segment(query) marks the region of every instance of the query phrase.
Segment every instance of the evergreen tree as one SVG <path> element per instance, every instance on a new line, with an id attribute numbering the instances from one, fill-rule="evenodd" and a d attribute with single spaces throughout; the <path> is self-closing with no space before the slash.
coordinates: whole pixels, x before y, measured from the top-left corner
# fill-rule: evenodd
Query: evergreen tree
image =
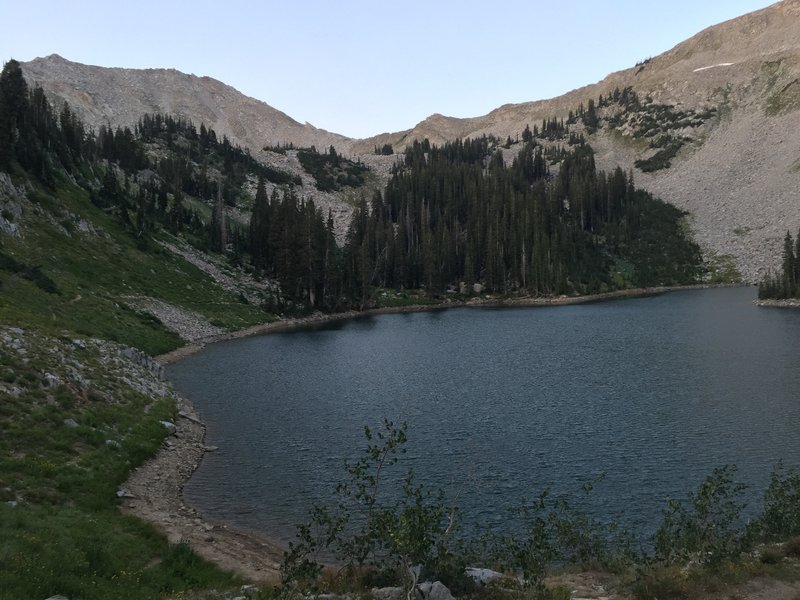
<path id="1" fill-rule="evenodd" d="M 800 290 L 800 229 L 795 238 L 794 265 L 794 273 L 793 277 L 795 288 L 795 295 L 797 295 Z"/>
<path id="2" fill-rule="evenodd" d="M 224 253 L 226 248 L 227 240 L 227 229 L 225 219 L 223 198 L 222 195 L 222 184 L 218 182 L 217 187 L 217 196 L 212 213 L 212 217 L 210 223 L 210 232 L 211 249 L 219 253 Z"/>
<path id="3" fill-rule="evenodd" d="M 0 78 L 0 165 L 6 165 L 14 158 L 16 141 L 21 138 L 19 129 L 23 127 L 23 121 L 28 103 L 28 88 L 23 76 L 19 61 L 12 59 L 5 63 Z"/>
<path id="4" fill-rule="evenodd" d="M 782 261 L 783 293 L 783 297 L 791 297 L 795 295 L 797 285 L 797 281 L 795 277 L 796 269 L 796 258 L 794 252 L 794 242 L 792 238 L 791 233 L 787 230 L 784 240 L 784 245 Z"/>
<path id="5" fill-rule="evenodd" d="M 529 125 L 526 124 L 525 129 L 523 130 L 521 138 L 523 142 L 528 143 L 532 141 L 534 137 L 534 136 L 530 129 Z"/>
<path id="6" fill-rule="evenodd" d="M 583 116 L 583 121 L 589 133 L 593 133 L 597 129 L 599 124 L 599 120 L 598 116 L 596 112 L 594 100 L 590 99 L 588 102 L 586 111 Z"/>
<path id="7" fill-rule="evenodd" d="M 270 215 L 270 205 L 263 178 L 259 178 L 250 224 L 250 246 L 253 264 L 257 273 L 267 270 L 271 258 L 270 247 L 270 226 L 271 222 Z"/>

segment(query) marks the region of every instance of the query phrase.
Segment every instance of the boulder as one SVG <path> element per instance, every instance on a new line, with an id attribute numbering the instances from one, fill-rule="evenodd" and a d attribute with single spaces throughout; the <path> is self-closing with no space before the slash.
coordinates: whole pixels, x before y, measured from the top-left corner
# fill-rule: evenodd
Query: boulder
<path id="1" fill-rule="evenodd" d="M 255 585 L 251 584 L 246 584 L 241 587 L 240 591 L 244 598 L 254 598 L 258 597 L 260 592 L 259 588 Z"/>
<path id="2" fill-rule="evenodd" d="M 70 428 L 74 428 L 78 427 L 78 423 L 73 419 L 72 418 L 68 418 L 63 421 L 64 425 Z"/>
<path id="3" fill-rule="evenodd" d="M 417 585 L 417 596 L 422 600 L 455 600 L 451 592 L 444 584 L 439 581 L 433 582 L 424 582 Z"/>
<path id="4" fill-rule="evenodd" d="M 149 371 L 161 381 L 165 380 L 165 371 L 163 366 L 157 361 L 148 355 L 132 347 L 123 347 L 120 351 L 121 355 L 129 360 L 133 363 Z"/>
<path id="5" fill-rule="evenodd" d="M 473 567 L 469 567 L 465 569 L 465 574 L 469 577 L 476 583 L 482 586 L 487 585 L 492 582 L 504 578 L 503 574 L 490 569 Z"/>
<path id="6" fill-rule="evenodd" d="M 45 373 L 43 377 L 43 382 L 45 386 L 49 388 L 54 388 L 61 384 L 59 377 L 50 373 Z"/>
<path id="7" fill-rule="evenodd" d="M 370 591 L 374 600 L 403 600 L 406 595 L 402 587 L 384 587 L 382 588 L 374 588 Z"/>
<path id="8" fill-rule="evenodd" d="M 174 435 L 177 431 L 177 428 L 175 424 L 169 421 L 160 421 L 161 425 L 167 430 L 170 435 Z"/>

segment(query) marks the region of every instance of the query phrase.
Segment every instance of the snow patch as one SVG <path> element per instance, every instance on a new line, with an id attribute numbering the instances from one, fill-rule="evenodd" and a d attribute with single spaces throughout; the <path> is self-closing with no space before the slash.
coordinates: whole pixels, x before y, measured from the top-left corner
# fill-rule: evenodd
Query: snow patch
<path id="1" fill-rule="evenodd" d="M 718 64 L 702 67 L 694 69 L 693 72 L 697 72 L 718 67 L 732 66 L 736 63 L 718 63 Z"/>

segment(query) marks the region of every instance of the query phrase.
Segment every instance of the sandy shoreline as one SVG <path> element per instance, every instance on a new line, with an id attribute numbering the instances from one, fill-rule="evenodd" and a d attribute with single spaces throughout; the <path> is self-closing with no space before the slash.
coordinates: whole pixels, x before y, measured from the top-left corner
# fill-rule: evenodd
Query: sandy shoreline
<path id="1" fill-rule="evenodd" d="M 177 431 L 167 438 L 156 456 L 131 473 L 123 487 L 130 495 L 123 498 L 121 509 L 155 525 L 173 543 L 186 541 L 195 552 L 225 569 L 235 572 L 252 581 L 262 583 L 277 583 L 280 579 L 279 569 L 283 550 L 280 545 L 266 538 L 210 521 L 186 503 L 183 497 L 183 487 L 197 468 L 205 452 L 214 450 L 204 445 L 205 427 L 195 412 L 190 400 L 180 399 L 178 405 Z M 487 298 L 458 302 L 373 309 L 330 314 L 318 314 L 301 318 L 287 319 L 207 338 L 156 357 L 163 364 L 174 363 L 215 342 L 230 340 L 382 314 L 420 312 L 462 307 L 490 308 L 495 307 L 559 306 L 656 295 L 671 291 L 717 287 L 706 285 L 659 287 L 624 290 L 589 296 L 531 297 L 497 299 Z"/>

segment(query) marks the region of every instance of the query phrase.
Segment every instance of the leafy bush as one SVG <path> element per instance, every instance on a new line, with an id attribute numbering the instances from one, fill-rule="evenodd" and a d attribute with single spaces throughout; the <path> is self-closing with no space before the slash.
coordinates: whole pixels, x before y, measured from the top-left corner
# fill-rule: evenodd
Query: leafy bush
<path id="1" fill-rule="evenodd" d="M 800 473 L 792 469 L 786 469 L 779 463 L 773 468 L 770 483 L 764 494 L 764 508 L 761 516 L 757 523 L 760 535 L 767 539 L 782 539 L 787 537 L 800 535 Z"/>
<path id="2" fill-rule="evenodd" d="M 321 553 L 330 553 L 351 575 L 365 568 L 378 573 L 387 573 L 412 588 L 421 572 L 436 573 L 439 567 L 453 562 L 453 555 L 448 549 L 448 541 L 456 522 L 455 512 L 446 510 L 443 492 L 415 484 L 413 470 L 409 469 L 397 488 L 397 479 L 387 480 L 387 471 L 398 462 L 398 455 L 405 452 L 407 424 L 397 425 L 385 419 L 382 430 L 374 432 L 368 427 L 364 429 L 367 445 L 360 459 L 345 466 L 349 479 L 335 488 L 337 502 L 331 507 L 315 506 L 311 511 L 310 522 L 299 527 L 296 541 L 285 554 L 281 570 L 284 583 L 296 586 L 313 586 L 322 568 L 317 559 Z"/>
<path id="3" fill-rule="evenodd" d="M 790 539 L 785 543 L 784 547 L 784 551 L 786 556 L 793 557 L 800 557 L 800 536 L 797 536 Z"/>
<path id="4" fill-rule="evenodd" d="M 551 498 L 548 490 L 544 490 L 533 503 L 525 503 L 518 512 L 524 522 L 519 528 L 523 535 L 495 538 L 491 552 L 492 560 L 507 571 L 519 574 L 524 587 L 546 598 L 545 578 L 549 568 L 556 564 L 580 565 L 587 568 L 615 569 L 620 566 L 629 564 L 634 558 L 627 530 L 620 530 L 616 522 L 605 524 L 594 519 L 571 504 L 566 496 Z M 583 485 L 583 491 L 587 496 L 592 492 L 595 482 Z"/>
<path id="5" fill-rule="evenodd" d="M 631 590 L 639 598 L 667 597 L 684 598 L 715 585 L 725 586 L 732 574 L 742 576 L 742 554 L 753 549 L 756 541 L 767 535 L 779 538 L 792 534 L 800 524 L 800 474 L 777 467 L 765 494 L 765 511 L 751 526 L 743 527 L 745 485 L 735 482 L 736 466 L 730 465 L 715 469 L 685 501 L 669 500 L 660 526 L 652 538 L 654 554 L 635 550 L 631 534 L 614 523 L 601 523 L 576 507 L 566 496 L 552 497 L 547 489 L 519 509 L 512 536 L 487 532 L 479 540 L 454 539 L 458 518 L 456 507 L 447 508 L 442 491 L 416 484 L 410 468 L 403 478 L 389 474 L 405 450 L 407 427 L 385 420 L 380 431 L 365 430 L 367 444 L 360 459 L 346 465 L 347 479 L 335 488 L 336 500 L 330 505 L 313 507 L 309 522 L 299 527 L 297 539 L 285 554 L 282 569 L 284 591 L 318 591 L 322 585 L 320 557 L 342 564 L 335 583 L 346 586 L 404 585 L 410 592 L 420 577 L 441 581 L 461 595 L 475 592 L 474 583 L 465 576 L 466 564 L 488 564 L 519 579 L 507 581 L 506 597 L 555 598 L 562 592 L 546 587 L 546 576 L 554 565 L 572 565 L 621 573 L 636 573 Z M 763 564 L 778 564 L 784 557 L 800 555 L 800 535 L 780 549 L 766 547 L 758 557 Z M 594 482 L 583 486 L 587 496 L 593 490 Z"/>
<path id="6" fill-rule="evenodd" d="M 542 590 L 544 586 L 544 579 L 548 565 L 554 561 L 557 556 L 556 544 L 553 538 L 552 531 L 546 512 L 548 491 L 543 491 L 535 503 L 523 507 L 521 512 L 528 524 L 524 537 L 520 539 L 511 538 L 506 539 L 502 545 L 498 546 L 501 562 L 513 572 L 520 573 L 525 587 Z M 505 554 L 505 561 L 501 560 Z"/>
<path id="7" fill-rule="evenodd" d="M 686 575 L 677 566 L 664 567 L 645 568 L 638 573 L 632 590 L 635 598 L 639 600 L 666 599 L 683 599 L 688 597 L 688 584 Z"/>
<path id="8" fill-rule="evenodd" d="M 771 547 L 766 547 L 761 550 L 759 555 L 759 559 L 762 563 L 767 564 L 778 564 L 783 560 L 784 556 L 783 552 L 779 548 Z"/>
<path id="9" fill-rule="evenodd" d="M 696 558 L 703 564 L 716 565 L 724 561 L 737 558 L 748 545 L 748 535 L 739 527 L 744 507 L 741 497 L 746 487 L 734 481 L 736 466 L 728 465 L 716 469 L 705 479 L 696 492 L 689 495 L 688 505 L 672 499 L 668 500 L 668 507 L 664 512 L 664 519 L 655 536 L 656 559 L 665 562 L 675 562 Z"/>

